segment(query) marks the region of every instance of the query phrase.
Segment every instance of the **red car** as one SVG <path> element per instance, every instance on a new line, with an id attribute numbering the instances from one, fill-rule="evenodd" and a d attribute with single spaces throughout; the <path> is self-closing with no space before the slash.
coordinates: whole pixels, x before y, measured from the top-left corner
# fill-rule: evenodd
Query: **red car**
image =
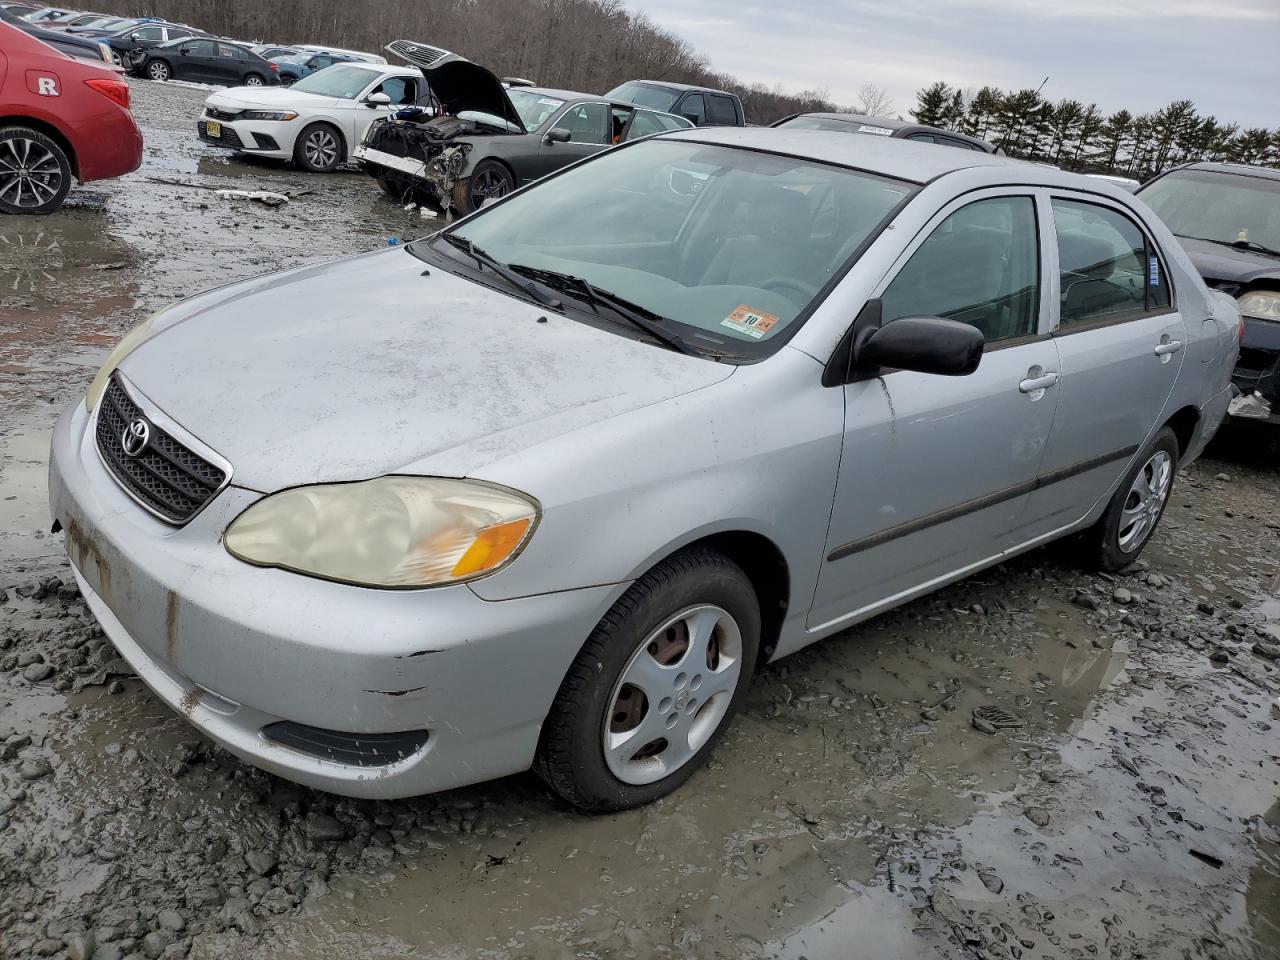
<path id="1" fill-rule="evenodd" d="M 71 58 L 8 24 L 0 21 L 0 213 L 45 214 L 56 210 L 63 202 L 74 178 L 82 182 L 118 177 L 137 169 L 141 162 L 142 135 L 129 109 L 130 97 L 128 85 L 113 68 Z"/>

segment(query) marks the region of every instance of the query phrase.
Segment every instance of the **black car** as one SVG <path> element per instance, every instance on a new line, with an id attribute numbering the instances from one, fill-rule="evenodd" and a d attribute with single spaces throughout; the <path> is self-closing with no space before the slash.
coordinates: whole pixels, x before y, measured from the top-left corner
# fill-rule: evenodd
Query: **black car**
<path id="1" fill-rule="evenodd" d="M 120 66 L 127 66 L 132 58 L 140 60 L 147 51 L 168 41 L 204 35 L 199 31 L 190 27 L 162 22 L 153 22 L 133 25 L 116 31 L 102 38 L 113 51 L 113 61 Z"/>
<path id="2" fill-rule="evenodd" d="M 605 94 L 605 99 L 632 103 L 639 106 L 683 117 L 696 126 L 746 126 L 745 116 L 740 99 L 734 93 L 685 84 L 661 81 L 633 80 L 622 84 Z"/>
<path id="3" fill-rule="evenodd" d="M 1280 170 L 1253 166 L 1201 162 L 1174 168 L 1144 184 L 1137 194 L 1158 214 L 1177 237 L 1208 285 L 1235 298 L 1244 318 L 1243 339 L 1232 384 L 1241 392 L 1229 408 L 1233 416 L 1280 424 Z"/>
<path id="4" fill-rule="evenodd" d="M 853 114 L 816 112 L 795 114 L 774 122 L 771 126 L 792 129 L 809 129 L 880 136 L 941 145 L 993 154 L 1001 152 L 997 146 L 978 138 L 954 131 L 894 119 Z"/>
<path id="5" fill-rule="evenodd" d="M 110 50 L 103 42 L 67 35 L 63 32 L 40 27 L 25 21 L 8 8 L 0 7 L 0 21 L 8 23 L 64 53 L 82 59 L 106 62 L 110 62 Z"/>
<path id="6" fill-rule="evenodd" d="M 180 80 L 230 86 L 249 86 L 278 85 L 277 67 L 241 44 L 204 37 L 191 37 L 167 41 L 130 58 L 129 73 L 157 81 Z"/>
<path id="7" fill-rule="evenodd" d="M 400 202 L 412 196 L 443 208 L 466 213 L 521 186 L 620 142 L 692 126 L 687 119 L 596 95 L 534 87 L 506 88 L 492 72 L 446 50 L 397 40 L 386 49 L 421 68 L 430 93 L 430 106 L 413 106 L 371 123 L 354 155 L 388 195 Z"/>

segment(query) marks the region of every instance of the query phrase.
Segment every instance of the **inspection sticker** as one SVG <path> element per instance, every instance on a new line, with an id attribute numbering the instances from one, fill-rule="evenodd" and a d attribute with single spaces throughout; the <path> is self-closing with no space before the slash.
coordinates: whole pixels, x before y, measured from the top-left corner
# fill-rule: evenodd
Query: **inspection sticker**
<path id="1" fill-rule="evenodd" d="M 778 316 L 762 312 L 745 305 L 738 305 L 720 324 L 736 332 L 744 334 L 756 339 L 763 338 L 778 321 Z"/>

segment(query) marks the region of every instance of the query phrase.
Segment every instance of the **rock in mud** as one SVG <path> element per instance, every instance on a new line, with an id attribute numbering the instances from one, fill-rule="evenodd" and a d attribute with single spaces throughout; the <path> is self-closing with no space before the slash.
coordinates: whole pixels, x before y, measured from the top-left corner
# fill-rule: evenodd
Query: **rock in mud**
<path id="1" fill-rule="evenodd" d="M 245 854 L 245 861 L 250 869 L 258 876 L 264 877 L 271 873 L 277 863 L 275 856 L 265 850 L 255 850 Z"/>
<path id="2" fill-rule="evenodd" d="M 23 672 L 23 676 L 28 682 L 35 683 L 41 682 L 47 679 L 53 674 L 54 670 L 53 666 L 47 663 L 35 663 L 28 666 Z"/>
<path id="3" fill-rule="evenodd" d="M 51 775 L 53 770 L 50 764 L 42 759 L 32 759 L 24 762 L 19 768 L 18 775 L 23 781 L 35 781 Z"/>
<path id="4" fill-rule="evenodd" d="M 344 825 L 334 817 L 327 815 L 314 815 L 307 821 L 306 828 L 307 836 L 313 840 L 320 841 L 336 841 L 346 839 L 347 831 Z"/>
<path id="5" fill-rule="evenodd" d="M 177 911 L 170 909 L 160 911 L 157 915 L 157 922 L 162 929 L 174 933 L 182 932 L 186 925 L 186 921 Z"/>
<path id="6" fill-rule="evenodd" d="M 1047 810 L 1039 806 L 1028 806 L 1024 811 L 1024 816 L 1030 821 L 1038 827 L 1046 827 L 1050 821 L 1050 816 Z"/>
<path id="7" fill-rule="evenodd" d="M 1089 594 L 1081 592 L 1077 592 L 1073 598 L 1072 603 L 1077 606 L 1087 610 L 1094 611 L 1098 610 L 1098 602 L 1096 598 Z"/>
<path id="8" fill-rule="evenodd" d="M 1133 594 L 1126 588 L 1120 587 L 1113 592 L 1112 599 L 1117 603 L 1124 605 L 1132 603 L 1134 599 Z"/>
<path id="9" fill-rule="evenodd" d="M 1212 662 L 1221 664 L 1229 661 L 1230 655 L 1228 651 L 1221 647 L 1216 647 L 1208 654 L 1208 659 Z"/>
<path id="10" fill-rule="evenodd" d="M 1280 645 L 1272 644 L 1259 641 L 1252 644 L 1252 653 L 1269 660 L 1276 660 L 1280 659 Z"/>
<path id="11" fill-rule="evenodd" d="M 90 960 L 94 953 L 96 943 L 94 933 L 91 931 L 72 934 L 67 941 L 67 951 L 69 960 Z"/>

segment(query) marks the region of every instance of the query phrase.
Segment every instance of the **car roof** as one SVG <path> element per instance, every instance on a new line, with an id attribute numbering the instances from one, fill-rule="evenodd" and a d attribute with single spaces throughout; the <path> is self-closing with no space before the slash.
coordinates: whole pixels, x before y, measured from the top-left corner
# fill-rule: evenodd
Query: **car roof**
<path id="1" fill-rule="evenodd" d="M 584 93 L 554 88 L 534 87 L 517 87 L 510 89 L 569 101 L 571 100 L 590 99 L 605 101 L 606 97 Z"/>
<path id="2" fill-rule="evenodd" d="M 1184 165 L 1173 169 L 1189 169 L 1202 171 L 1250 176 L 1266 179 L 1280 181 L 1280 169 L 1242 164 L 1203 161 Z"/>
<path id="3" fill-rule="evenodd" d="M 907 130 L 933 133 L 980 145 L 991 146 L 988 142 L 961 132 L 917 123 L 896 118 L 880 117 L 850 113 L 830 112 L 805 112 L 784 118 L 788 120 L 800 117 L 814 117 L 838 120 L 889 129 L 896 131 Z"/>
<path id="4" fill-rule="evenodd" d="M 1067 187 L 1078 189 L 1102 186 L 1102 182 L 1089 180 L 1083 176 L 981 151 L 940 150 L 934 145 L 887 137 L 853 137 L 841 132 L 763 127 L 702 127 L 662 134 L 660 139 L 676 139 L 730 146 L 781 154 L 849 167 L 882 176 L 922 184 L 958 170 L 982 167 L 1004 167 L 1011 182 Z M 1123 191 L 1106 184 L 1106 190 Z"/>
<path id="5" fill-rule="evenodd" d="M 629 83 L 638 83 L 650 86 L 683 91 L 696 91 L 723 94 L 733 96 L 730 92 L 710 87 L 669 81 L 638 79 L 623 82 L 620 86 Z"/>

